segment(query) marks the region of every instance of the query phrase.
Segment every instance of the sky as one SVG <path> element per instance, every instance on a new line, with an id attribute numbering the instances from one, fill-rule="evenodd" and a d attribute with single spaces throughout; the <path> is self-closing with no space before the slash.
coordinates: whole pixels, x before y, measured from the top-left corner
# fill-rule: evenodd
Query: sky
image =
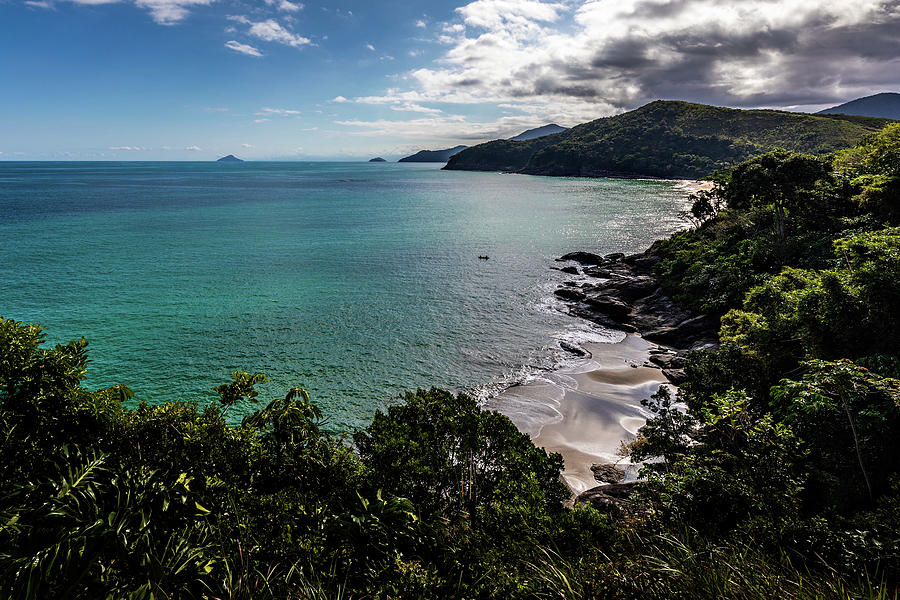
<path id="1" fill-rule="evenodd" d="M 435 149 L 516 135 L 526 129 L 553 122 L 568 126 L 630 110 L 655 99 L 677 99 L 744 108 L 764 107 L 812 111 L 878 92 L 900 90 L 900 0 L 476 0 L 471 2 L 370 0 L 327 2 L 279 0 L 0 0 L 0 160 L 210 160 L 226 154 L 257 160 L 361 160 L 380 155 L 391 160 L 423 148 Z"/>

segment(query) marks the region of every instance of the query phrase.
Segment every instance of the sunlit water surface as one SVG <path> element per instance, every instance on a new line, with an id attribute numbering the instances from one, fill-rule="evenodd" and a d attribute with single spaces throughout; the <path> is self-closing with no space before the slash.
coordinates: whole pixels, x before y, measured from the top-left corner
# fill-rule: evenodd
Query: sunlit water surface
<path id="1" fill-rule="evenodd" d="M 208 401 L 233 370 L 263 371 L 272 382 L 258 388 L 264 401 L 296 385 L 308 389 L 328 417 L 331 430 L 342 431 L 365 425 L 374 413 L 403 391 L 433 385 L 487 395 L 567 360 L 558 340 L 602 339 L 609 333 L 561 313 L 551 293 L 567 276 L 554 269 L 556 257 L 573 250 L 635 252 L 678 227 L 687 192 L 679 182 L 551 178 L 438 170 L 440 165 L 373 163 L 195 163 L 0 163 L 0 315 L 44 325 L 51 343 L 86 336 L 92 345 L 88 387 L 125 383 L 150 404 L 176 399 Z M 234 409 L 235 418 L 253 408 L 247 404 Z"/>

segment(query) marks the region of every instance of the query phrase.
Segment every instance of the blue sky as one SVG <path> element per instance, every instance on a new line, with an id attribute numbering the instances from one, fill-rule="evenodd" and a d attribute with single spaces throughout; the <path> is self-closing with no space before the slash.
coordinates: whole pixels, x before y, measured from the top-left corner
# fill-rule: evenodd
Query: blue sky
<path id="1" fill-rule="evenodd" d="M 475 0 L 471 2 L 399 1 L 320 3 L 283 0 L 0 0 L 0 159 L 205 160 L 230 153 L 252 159 L 395 158 L 421 148 L 438 148 L 507 136 L 550 122 L 570 125 L 630 109 L 656 98 L 676 98 L 733 106 L 764 106 L 811 110 L 881 91 L 896 91 L 900 77 L 900 11 L 897 0 L 742 0 Z"/>

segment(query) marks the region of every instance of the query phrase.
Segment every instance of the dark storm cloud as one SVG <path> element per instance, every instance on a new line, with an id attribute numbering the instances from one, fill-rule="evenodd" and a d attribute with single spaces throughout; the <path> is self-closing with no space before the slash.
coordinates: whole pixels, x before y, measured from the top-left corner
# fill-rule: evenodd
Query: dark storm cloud
<path id="1" fill-rule="evenodd" d="M 534 85 L 535 94 L 559 94 L 581 99 L 592 97 L 632 105 L 656 98 L 681 98 L 736 106 L 817 104 L 845 100 L 839 91 L 846 88 L 896 89 L 900 84 L 900 1 L 882 5 L 873 16 L 873 22 L 843 22 L 841 13 L 814 12 L 801 21 L 781 24 L 760 19 L 762 24 L 747 23 L 746 30 L 735 30 L 734 24 L 701 23 L 679 26 L 652 36 L 623 26 L 621 34 L 601 41 L 588 62 L 555 61 L 552 75 L 544 74 Z M 664 19 L 681 15 L 697 2 L 683 1 L 639 3 L 627 14 L 635 18 Z M 637 92 L 618 98 L 600 83 L 623 79 L 630 80 Z M 754 77 L 769 81 L 772 86 L 764 90 L 752 90 L 752 81 L 741 87 L 742 78 L 749 81 Z M 759 11 L 766 8 L 767 2 L 758 2 Z M 779 3 L 769 2 L 773 9 Z"/>

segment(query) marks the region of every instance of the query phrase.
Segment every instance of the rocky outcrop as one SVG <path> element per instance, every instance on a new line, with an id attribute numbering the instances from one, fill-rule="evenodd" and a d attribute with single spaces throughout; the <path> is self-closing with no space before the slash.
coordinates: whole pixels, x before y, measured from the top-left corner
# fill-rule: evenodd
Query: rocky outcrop
<path id="1" fill-rule="evenodd" d="M 602 513 L 615 517 L 620 516 L 625 508 L 629 505 L 629 499 L 634 490 L 634 482 L 601 485 L 587 490 L 578 495 L 575 501 L 575 505 L 584 503 L 589 504 Z"/>
<path id="2" fill-rule="evenodd" d="M 572 261 L 582 265 L 582 273 L 592 279 L 587 283 L 569 282 L 555 292 L 557 296 L 567 301 L 572 314 L 612 328 L 632 332 L 639 332 L 648 340 L 667 347 L 650 360 L 661 367 L 669 379 L 675 381 L 683 376 L 684 359 L 687 351 L 716 342 L 717 322 L 706 315 L 696 315 L 676 304 L 662 289 L 653 275 L 653 267 L 659 259 L 649 252 L 627 256 L 618 253 L 602 256 L 586 252 L 573 252 L 556 259 L 563 262 Z"/>
<path id="3" fill-rule="evenodd" d="M 594 463 L 590 468 L 593 473 L 596 480 L 601 483 L 621 483 L 625 477 L 625 471 L 611 463 L 602 463 L 598 464 Z"/>

